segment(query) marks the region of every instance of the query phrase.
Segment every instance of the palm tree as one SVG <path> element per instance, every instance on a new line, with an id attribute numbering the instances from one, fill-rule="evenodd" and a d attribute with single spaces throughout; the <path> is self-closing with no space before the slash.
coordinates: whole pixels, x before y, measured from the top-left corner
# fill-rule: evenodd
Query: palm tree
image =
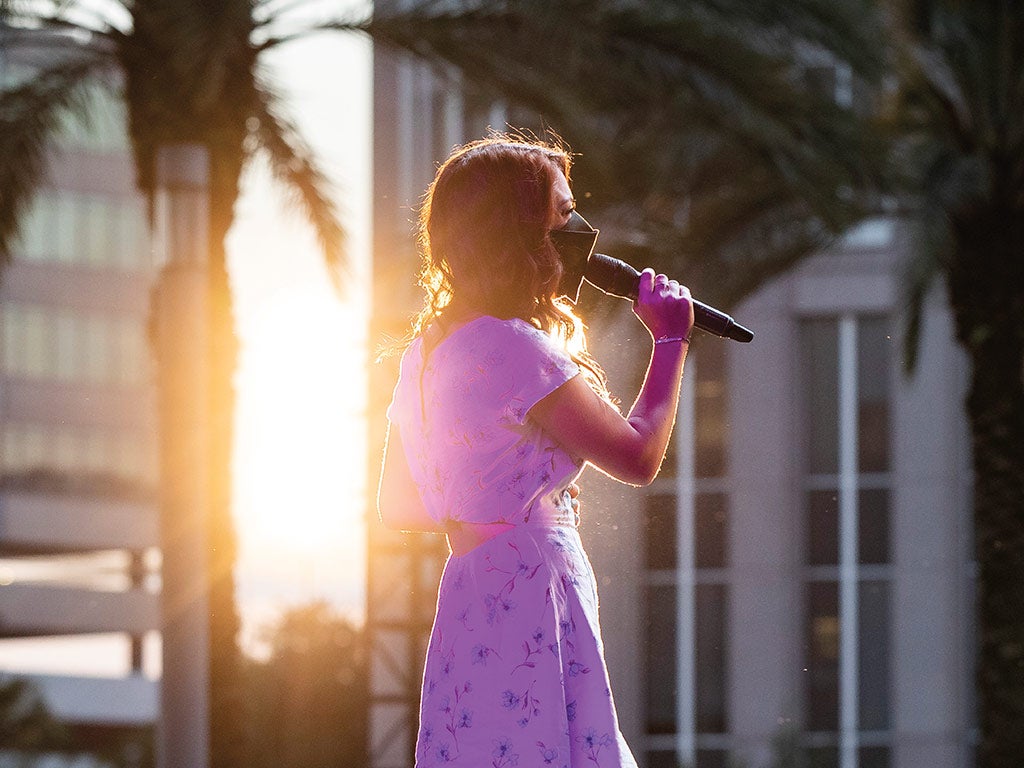
<path id="1" fill-rule="evenodd" d="M 930 0 L 916 3 L 896 27 L 900 32 L 895 41 L 900 91 L 891 123 L 910 190 L 909 211 L 918 225 L 917 250 L 910 270 L 909 297 L 917 318 L 926 291 L 938 279 L 943 280 L 954 316 L 957 339 L 969 356 L 972 368 L 966 405 L 970 426 L 974 477 L 973 504 L 977 585 L 978 651 L 976 669 L 979 733 L 978 765 L 988 768 L 1019 765 L 1024 749 L 1024 585 L 1024 229 L 1024 18 L 1018 5 L 1010 0 L 980 0 L 968 3 Z"/>
<path id="2" fill-rule="evenodd" d="M 208 424 L 212 467 L 209 492 L 208 569 L 210 625 L 210 762 L 215 768 L 242 763 L 237 615 L 232 571 L 236 548 L 230 514 L 230 468 L 236 351 L 224 241 L 231 224 L 242 168 L 260 150 L 268 159 L 277 178 L 295 192 L 295 199 L 317 231 L 326 258 L 335 267 L 342 263 L 343 233 L 329 195 L 327 180 L 301 136 L 281 108 L 281 96 L 259 68 L 260 55 L 287 38 L 284 17 L 293 4 L 264 0 L 112 0 L 106 5 L 70 0 L 37 3 L 0 0 L 0 31 L 5 48 L 31 58 L 39 67 L 34 77 L 0 92 L 0 269 L 7 258 L 21 218 L 43 180 L 46 158 L 62 119 L 69 113 L 81 116 L 88 111 L 87 89 L 97 84 L 118 85 L 127 107 L 127 129 L 132 143 L 138 187 L 154 206 L 156 156 L 160 146 L 185 143 L 202 145 L 209 155 L 209 343 Z"/>

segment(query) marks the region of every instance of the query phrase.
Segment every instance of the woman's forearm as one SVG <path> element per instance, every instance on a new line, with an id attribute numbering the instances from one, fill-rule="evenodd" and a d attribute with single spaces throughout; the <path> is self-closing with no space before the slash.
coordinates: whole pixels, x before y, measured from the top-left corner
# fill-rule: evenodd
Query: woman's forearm
<path id="1" fill-rule="evenodd" d="M 627 421 L 636 431 L 640 437 L 639 445 L 642 446 L 641 464 L 652 481 L 659 469 L 669 442 L 677 413 L 681 379 L 688 346 L 685 340 L 655 344 L 641 390 L 627 416 Z"/>

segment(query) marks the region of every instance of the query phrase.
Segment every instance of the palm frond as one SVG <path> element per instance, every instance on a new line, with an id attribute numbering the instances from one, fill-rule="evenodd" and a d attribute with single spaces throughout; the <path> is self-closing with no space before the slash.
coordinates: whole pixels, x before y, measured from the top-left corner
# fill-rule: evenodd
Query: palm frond
<path id="1" fill-rule="evenodd" d="M 39 186 L 44 182 L 48 151 L 66 112 L 72 112 L 84 119 L 88 118 L 87 90 L 91 78 L 108 65 L 104 57 L 89 56 L 76 62 L 58 64 L 42 71 L 32 79 L 0 93 L 0 267 L 9 260 L 12 243 L 18 234 L 21 220 Z"/>
<path id="2" fill-rule="evenodd" d="M 313 226 L 331 271 L 332 277 L 337 285 L 347 268 L 345 256 L 345 234 L 330 193 L 330 181 L 292 120 L 284 115 L 279 97 L 268 83 L 257 82 L 257 106 L 254 116 L 259 123 L 253 135 L 259 146 L 267 152 L 273 173 L 286 189 L 293 193 L 293 201 Z"/>
<path id="3" fill-rule="evenodd" d="M 366 33 L 370 26 L 370 21 L 365 17 L 356 15 L 346 18 L 337 18 L 321 21 L 296 23 L 292 30 L 273 29 L 274 25 L 284 26 L 284 21 L 280 15 L 270 14 L 257 20 L 256 27 L 264 37 L 256 43 L 257 51 L 262 52 L 281 47 L 286 44 L 307 38 L 315 34 L 325 32 Z M 298 0 L 297 5 L 301 5 L 307 0 Z"/>
<path id="4" fill-rule="evenodd" d="M 757 260 L 757 271 L 786 266 L 865 214 L 872 192 L 884 185 L 885 148 L 855 109 L 837 103 L 834 94 L 817 90 L 801 76 L 807 52 L 843 34 L 842 25 L 820 1 L 802 0 L 800 7 L 816 11 L 794 33 L 787 29 L 788 10 L 773 16 L 774 3 L 717 0 L 628 4 L 595 1 L 555 4 L 527 0 L 514 3 L 485 2 L 468 11 L 449 12 L 440 5 L 374 18 L 367 30 L 375 40 L 461 71 L 463 80 L 491 98 L 503 98 L 538 111 L 556 132 L 587 151 L 575 167 L 576 187 L 592 193 L 589 211 L 599 206 L 603 229 L 607 214 L 631 206 L 633 225 L 618 245 L 658 264 L 671 257 L 679 268 L 691 269 L 698 253 L 712 271 L 741 257 Z M 874 74 L 880 70 L 879 45 L 863 46 L 866 32 L 857 38 L 858 71 Z M 777 239 L 779 255 L 758 254 L 755 245 L 775 242 L 764 235 L 770 226 L 786 230 L 792 215 L 809 224 Z M 691 213 L 683 225 L 671 213 L 685 206 Z M 645 208 L 650 200 L 670 213 L 665 218 Z M 755 180 L 765 194 L 743 192 Z M 857 29 L 876 30 L 871 21 Z M 652 236 L 636 238 L 640 229 Z"/>
<path id="5" fill-rule="evenodd" d="M 53 12 L 45 12 L 35 4 L 13 2 L 9 0 L 0 0 L 0 22 L 10 31 L 24 31 L 39 35 L 39 33 L 65 33 L 79 35 L 94 35 L 104 38 L 125 33 L 114 22 L 112 18 L 87 5 L 77 2 L 60 4 Z M 74 42 L 81 44 L 83 39 L 79 36 Z"/>

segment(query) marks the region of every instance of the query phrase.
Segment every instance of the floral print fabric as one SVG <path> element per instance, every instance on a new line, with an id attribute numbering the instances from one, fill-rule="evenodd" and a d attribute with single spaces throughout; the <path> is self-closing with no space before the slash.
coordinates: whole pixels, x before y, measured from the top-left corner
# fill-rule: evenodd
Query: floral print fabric
<path id="1" fill-rule="evenodd" d="M 437 608 L 425 664 L 415 768 L 635 768 L 636 764 L 619 731 L 600 638 L 596 581 L 575 526 L 567 487 L 582 465 L 564 452 L 526 416 L 530 407 L 580 371 L 546 334 L 521 321 L 484 317 L 466 324 L 447 337 L 424 360 L 421 339 L 408 348 L 388 416 L 399 431 L 410 468 L 428 512 L 438 521 L 509 522 L 515 526 L 461 556 L 450 556 L 441 579 Z"/>
<path id="2" fill-rule="evenodd" d="M 451 556 L 445 566 L 425 667 L 415 768 L 451 767 L 468 768 L 620 768 L 637 766 L 619 731 L 599 633 L 597 592 L 593 573 L 574 526 L 536 522 L 516 526 L 460 557 Z"/>

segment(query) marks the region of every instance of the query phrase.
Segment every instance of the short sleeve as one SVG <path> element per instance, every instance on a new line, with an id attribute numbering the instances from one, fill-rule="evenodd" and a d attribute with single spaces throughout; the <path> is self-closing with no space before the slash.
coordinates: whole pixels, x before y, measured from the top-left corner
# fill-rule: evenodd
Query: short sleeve
<path id="1" fill-rule="evenodd" d="M 507 398 L 506 417 L 515 424 L 522 426 L 530 409 L 538 402 L 578 374 L 581 370 L 564 349 L 560 348 L 549 335 L 521 320 L 514 320 L 505 325 L 504 346 L 500 375 L 507 384 L 504 391 Z"/>

